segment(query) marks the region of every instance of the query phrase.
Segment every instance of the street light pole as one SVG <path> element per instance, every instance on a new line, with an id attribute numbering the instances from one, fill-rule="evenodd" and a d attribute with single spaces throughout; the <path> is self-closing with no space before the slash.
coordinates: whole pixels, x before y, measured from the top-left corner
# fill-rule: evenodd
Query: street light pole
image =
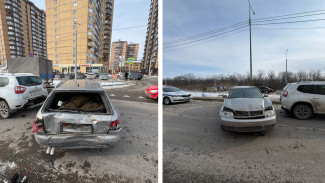
<path id="1" fill-rule="evenodd" d="M 286 51 L 286 85 L 288 81 L 287 67 L 287 56 L 288 48 Z"/>
<path id="2" fill-rule="evenodd" d="M 253 82 L 252 71 L 252 50 L 251 35 L 251 9 L 253 13 L 255 16 L 255 13 L 250 4 L 250 1 L 248 0 L 249 6 L 249 28 L 250 32 L 249 30 L 250 36 L 250 74 L 251 86 L 253 86 Z"/>
<path id="3" fill-rule="evenodd" d="M 75 78 L 75 83 L 77 83 L 77 28 L 75 32 L 76 35 L 75 38 L 76 36 L 75 41 L 76 39 L 75 44 L 75 72 L 74 70 Z"/>

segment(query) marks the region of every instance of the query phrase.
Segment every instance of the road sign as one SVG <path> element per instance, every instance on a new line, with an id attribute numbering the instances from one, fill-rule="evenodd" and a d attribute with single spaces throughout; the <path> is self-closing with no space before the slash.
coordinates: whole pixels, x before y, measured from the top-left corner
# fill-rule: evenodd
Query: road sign
<path id="1" fill-rule="evenodd" d="M 34 57 L 34 56 L 31 52 L 30 57 Z"/>
<path id="2" fill-rule="evenodd" d="M 132 64 L 134 62 L 134 58 L 128 58 L 127 61 L 128 64 Z"/>

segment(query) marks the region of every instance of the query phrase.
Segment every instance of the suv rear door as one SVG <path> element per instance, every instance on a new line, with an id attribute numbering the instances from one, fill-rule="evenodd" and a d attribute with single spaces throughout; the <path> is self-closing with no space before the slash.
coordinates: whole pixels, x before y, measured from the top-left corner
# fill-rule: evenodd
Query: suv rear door
<path id="1" fill-rule="evenodd" d="M 317 113 L 324 113 L 325 115 L 325 85 L 314 85 L 314 89 L 313 94 L 310 94 L 311 100 L 312 101 L 314 106 L 315 106 L 315 111 L 316 109 Z"/>
<path id="2" fill-rule="evenodd" d="M 43 95 L 43 91 L 42 93 L 43 87 L 43 83 L 41 79 L 39 77 L 30 75 L 28 76 L 17 76 L 16 78 L 19 85 L 20 86 L 16 86 L 15 91 L 18 95 L 19 94 L 19 90 L 23 91 L 24 90 L 26 91 L 22 92 L 20 93 L 22 94 L 24 99 L 28 100 L 29 99 L 36 98 Z M 22 88 L 19 88 L 20 87 Z"/>

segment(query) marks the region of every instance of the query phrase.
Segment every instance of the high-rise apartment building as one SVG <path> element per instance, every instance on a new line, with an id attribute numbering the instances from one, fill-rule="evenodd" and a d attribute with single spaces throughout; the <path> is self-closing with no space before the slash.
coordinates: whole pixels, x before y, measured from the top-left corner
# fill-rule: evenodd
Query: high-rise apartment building
<path id="1" fill-rule="evenodd" d="M 77 58 L 77 69 L 81 72 L 91 72 L 95 70 L 98 72 L 104 72 L 108 66 L 110 55 L 110 50 L 112 25 L 114 0 L 46 0 L 47 26 L 48 59 L 52 60 L 55 68 L 61 72 L 66 73 L 74 72 L 75 61 Z"/>
<path id="2" fill-rule="evenodd" d="M 0 65 L 6 65 L 7 58 L 16 57 L 28 57 L 33 55 L 42 57 L 47 58 L 46 30 L 46 16 L 45 11 L 38 8 L 33 3 L 28 0 L 0 0 Z"/>
<path id="3" fill-rule="evenodd" d="M 126 58 L 134 58 L 134 60 L 138 60 L 138 56 L 139 44 L 134 43 L 131 43 L 127 44 L 127 47 Z"/>
<path id="4" fill-rule="evenodd" d="M 117 42 L 113 42 L 112 45 L 111 54 L 110 65 L 109 69 L 112 73 L 117 70 L 122 62 L 126 60 L 127 46 L 127 41 L 115 41 Z M 122 57 L 122 61 L 121 59 Z"/>
<path id="5" fill-rule="evenodd" d="M 147 31 L 146 37 L 146 41 L 144 51 L 143 63 L 142 64 L 143 68 L 143 72 L 150 75 L 152 74 L 157 75 L 158 73 L 158 0 L 151 0 L 150 12 L 149 15 Z"/>

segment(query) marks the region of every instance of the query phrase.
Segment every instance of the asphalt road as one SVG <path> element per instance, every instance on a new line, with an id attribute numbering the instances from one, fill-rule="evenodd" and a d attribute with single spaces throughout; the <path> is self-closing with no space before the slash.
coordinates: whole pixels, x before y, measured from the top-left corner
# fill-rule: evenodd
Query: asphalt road
<path id="1" fill-rule="evenodd" d="M 309 120 L 302 121 L 286 115 L 280 108 L 280 105 L 275 105 L 277 117 L 277 123 L 274 128 L 268 131 L 265 136 L 259 136 L 258 133 L 240 133 L 225 131 L 219 126 L 219 109 L 222 103 L 221 102 L 201 101 L 191 101 L 193 102 L 164 106 L 163 124 L 164 142 L 164 153 L 163 158 L 164 174 L 163 176 L 164 182 L 324 182 L 325 178 L 324 170 L 325 164 L 325 115 L 320 115 L 316 116 Z"/>
<path id="2" fill-rule="evenodd" d="M 57 149 L 54 156 L 45 154 L 46 149 L 37 144 L 32 133 L 32 124 L 38 109 L 31 109 L 27 111 L 21 111 L 17 113 L 10 119 L 0 119 L 0 182 L 5 182 L 5 180 L 10 180 L 16 172 L 23 176 L 27 171 L 27 167 L 31 166 L 31 170 L 28 176 L 30 182 L 157 182 L 158 160 L 157 146 L 158 138 L 158 108 L 157 104 L 152 103 L 117 100 L 111 99 L 120 112 L 121 126 L 124 128 L 121 140 L 117 143 L 108 148 L 100 149 L 64 150 Z"/>
<path id="3" fill-rule="evenodd" d="M 105 90 L 109 96 L 110 98 L 115 99 L 131 101 L 146 102 L 153 103 L 157 103 L 157 100 L 152 99 L 147 96 L 145 92 L 145 90 L 148 86 L 157 85 L 158 83 L 158 77 L 144 77 L 143 79 L 139 80 L 133 80 L 125 81 L 130 84 L 130 86 L 121 88 L 117 88 L 107 89 Z"/>

